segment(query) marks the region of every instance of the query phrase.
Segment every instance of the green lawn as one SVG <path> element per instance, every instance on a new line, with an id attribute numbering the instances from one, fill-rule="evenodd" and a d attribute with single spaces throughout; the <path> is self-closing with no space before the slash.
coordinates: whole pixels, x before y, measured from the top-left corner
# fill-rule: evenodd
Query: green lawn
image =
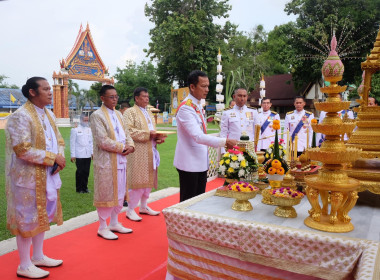
<path id="1" fill-rule="evenodd" d="M 63 209 L 63 216 L 65 221 L 73 217 L 95 210 L 93 204 L 93 171 L 91 166 L 88 189 L 92 192 L 89 194 L 80 194 L 75 192 L 75 164 L 70 162 L 70 128 L 60 128 L 60 131 L 66 143 L 65 155 L 66 159 L 66 167 L 60 174 L 62 181 L 61 198 Z M 168 136 L 165 143 L 161 144 L 158 148 L 161 158 L 161 162 L 158 173 L 158 189 L 163 189 L 169 187 L 179 187 L 178 173 L 177 172 L 173 165 L 173 161 L 177 136 L 174 134 Z M 0 188 L 3 195 L 0 195 L 0 240 L 8 239 L 12 236 L 6 228 L 6 208 L 5 185 L 5 172 L 4 168 L 5 164 L 5 135 L 4 130 L 0 130 L 0 146 L 2 147 L 0 150 Z"/>

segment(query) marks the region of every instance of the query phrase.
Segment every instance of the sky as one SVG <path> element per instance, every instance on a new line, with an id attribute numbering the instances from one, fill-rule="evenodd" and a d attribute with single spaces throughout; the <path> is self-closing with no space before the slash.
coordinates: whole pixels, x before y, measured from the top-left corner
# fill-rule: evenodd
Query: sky
<path id="1" fill-rule="evenodd" d="M 149 30 L 155 26 L 144 16 L 144 5 L 152 1 L 140 0 L 46 0 L 0 0 L 0 74 L 10 77 L 4 81 L 9 84 L 15 84 L 20 87 L 26 82 L 27 78 L 34 76 L 46 77 L 51 85 L 53 71 L 59 72 L 59 60 L 67 57 L 73 46 L 81 24 L 85 27 L 88 22 L 97 49 L 101 58 L 110 71 L 110 76 L 115 75 L 117 67 L 124 68 L 126 60 L 132 60 L 139 64 L 142 60 L 149 60 L 143 51 L 147 47 L 150 40 Z M 266 31 L 271 31 L 275 26 L 296 20 L 294 15 L 288 16 L 284 11 L 285 4 L 290 0 L 230 0 L 229 3 L 232 7 L 229 20 L 238 25 L 238 30 L 247 32 L 261 23 Z M 81 88 L 88 88 L 92 82 L 85 82 L 77 81 Z"/>

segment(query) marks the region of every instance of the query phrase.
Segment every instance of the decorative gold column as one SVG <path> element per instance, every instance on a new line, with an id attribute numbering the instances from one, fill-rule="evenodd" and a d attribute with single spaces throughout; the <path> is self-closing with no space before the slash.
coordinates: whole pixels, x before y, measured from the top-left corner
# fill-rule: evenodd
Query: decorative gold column
<path id="1" fill-rule="evenodd" d="M 359 181 L 348 177 L 346 172 L 343 169 L 343 164 L 352 162 L 358 158 L 360 153 L 360 149 L 345 146 L 342 135 L 351 132 L 355 126 L 355 122 L 345 122 L 339 117 L 338 112 L 349 108 L 350 102 L 343 102 L 340 100 L 339 93 L 345 90 L 347 86 L 340 86 L 336 83 L 341 80 L 344 71 L 344 67 L 336 51 L 336 38 L 334 33 L 331 43 L 331 51 L 329 56 L 322 67 L 322 73 L 325 79 L 330 82 L 330 86 L 321 88 L 321 91 L 328 95 L 326 102 L 313 103 L 318 110 L 327 112 L 326 116 L 321 124 L 312 124 L 313 131 L 326 134 L 326 139 L 322 144 L 321 148 L 311 148 L 306 150 L 306 154 L 310 159 L 322 162 L 323 166 L 320 170 L 317 175 L 306 176 L 305 181 L 307 185 L 306 191 L 307 197 L 312 207 L 309 211 L 309 216 L 304 221 L 307 226 L 319 230 L 331 232 L 348 232 L 354 229 L 348 213 L 354 206 L 357 200 L 357 189 L 359 186 Z"/>

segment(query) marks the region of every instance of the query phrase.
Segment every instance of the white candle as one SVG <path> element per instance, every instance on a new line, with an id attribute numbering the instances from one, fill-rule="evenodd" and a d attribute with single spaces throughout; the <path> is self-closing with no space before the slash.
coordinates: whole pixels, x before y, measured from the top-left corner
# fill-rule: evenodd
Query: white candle
<path id="1" fill-rule="evenodd" d="M 223 79 L 223 76 L 220 74 L 218 74 L 216 78 L 217 83 L 222 83 Z"/>
<path id="2" fill-rule="evenodd" d="M 218 64 L 220 65 L 217 65 L 217 71 L 218 73 L 222 72 L 222 65 Z"/>

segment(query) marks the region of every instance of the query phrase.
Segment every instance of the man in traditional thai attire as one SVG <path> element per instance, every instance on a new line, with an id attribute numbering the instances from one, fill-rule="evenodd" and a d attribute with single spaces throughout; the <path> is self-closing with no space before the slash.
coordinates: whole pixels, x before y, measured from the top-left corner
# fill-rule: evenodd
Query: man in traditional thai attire
<path id="1" fill-rule="evenodd" d="M 88 180 L 90 169 L 93 150 L 93 139 L 91 130 L 89 126 L 89 117 L 83 112 L 80 117 L 80 122 L 78 126 L 71 129 L 70 140 L 70 144 L 71 162 L 75 162 L 77 168 L 75 176 L 76 180 L 76 192 L 81 193 L 89 193 L 88 186 Z"/>
<path id="2" fill-rule="evenodd" d="M 272 105 L 271 101 L 268 97 L 264 97 L 261 103 L 261 107 L 262 111 L 258 114 L 258 123 L 260 126 L 260 134 L 257 149 L 265 152 L 268 148 L 271 143 L 274 142 L 275 135 L 275 131 L 273 128 L 273 120 L 280 120 L 279 114 L 275 111 L 271 111 L 270 109 Z M 282 131 L 278 130 L 278 134 Z M 282 138 L 284 137 L 279 137 Z"/>
<path id="3" fill-rule="evenodd" d="M 233 99 L 236 103 L 233 108 L 224 110 L 222 117 L 220 126 L 221 128 L 220 137 L 233 139 L 239 140 L 244 131 L 249 137 L 252 142 L 254 139 L 254 130 L 257 119 L 258 114 L 256 109 L 246 106 L 248 95 L 246 90 L 242 88 L 239 88 L 234 91 Z M 222 149 L 222 153 L 226 153 L 223 147 Z"/>
<path id="4" fill-rule="evenodd" d="M 207 171 L 209 167 L 208 146 L 215 147 L 226 147 L 230 149 L 237 144 L 237 140 L 216 137 L 207 134 L 205 120 L 202 113 L 201 99 L 206 99 L 209 89 L 209 80 L 206 74 L 199 70 L 194 70 L 189 74 L 188 83 L 190 90 L 189 94 L 179 106 L 177 110 L 177 141 L 174 159 L 174 165 L 179 173 L 180 189 L 180 201 L 186 200 L 205 192 L 207 180 Z"/>
<path id="5" fill-rule="evenodd" d="M 63 221 L 59 190 L 62 183 L 58 172 L 65 167 L 64 148 L 64 142 L 55 122 L 55 115 L 44 106 L 51 104 L 52 98 L 51 87 L 44 77 L 31 77 L 22 88 L 22 93 L 29 100 L 9 117 L 5 131 L 6 137 L 6 183 L 7 205 L 7 226 L 11 233 L 16 235 L 16 239 L 20 260 L 20 264 L 17 270 L 17 276 L 31 278 L 43 278 L 49 276 L 49 271 L 42 270 L 36 266 L 49 267 L 55 267 L 61 265 L 64 261 L 52 259 L 43 254 L 43 244 L 45 231 L 49 230 L 50 221 L 61 225 Z M 33 246 L 33 254 L 31 259 L 30 254 L 31 243 Z"/>
<path id="6" fill-rule="evenodd" d="M 134 90 L 135 105 L 124 113 L 124 120 L 128 125 L 130 134 L 135 144 L 135 153 L 128 155 L 127 180 L 127 184 L 129 191 L 128 207 L 126 213 L 126 217 L 133 221 L 140 221 L 143 219 L 134 211 L 140 201 L 139 213 L 155 216 L 161 213 L 150 208 L 147 203 L 152 188 L 157 188 L 157 172 L 160 162 L 160 158 L 156 145 L 163 142 L 163 138 L 155 132 L 156 126 L 154 116 L 147 108 L 149 101 L 149 94 L 147 88 L 139 87 Z"/>
<path id="7" fill-rule="evenodd" d="M 368 97 L 368 107 L 374 107 L 378 106 L 378 104 L 377 100 L 373 97 Z"/>
<path id="8" fill-rule="evenodd" d="M 133 232 L 132 230 L 124 227 L 118 221 L 118 215 L 123 205 L 124 197 L 126 193 L 126 172 L 127 160 L 126 155 L 134 151 L 134 144 L 131 138 L 126 124 L 123 120 L 121 113 L 114 109 L 117 103 L 118 97 L 117 93 L 114 87 L 110 85 L 104 85 L 99 92 L 103 105 L 91 115 L 90 120 L 94 143 L 93 163 L 94 167 L 94 205 L 97 209 L 100 224 L 98 231 L 98 235 L 103 238 L 113 240 L 119 237 L 112 232 L 116 232 L 124 234 Z M 110 222 L 108 227 L 106 221 L 110 216 Z"/>
<path id="9" fill-rule="evenodd" d="M 289 129 L 289 138 L 291 139 L 286 139 L 286 133 L 284 138 L 286 144 L 288 140 L 294 142 L 297 136 L 298 139 L 296 144 L 297 148 L 297 156 L 300 156 L 307 147 L 308 142 L 310 147 L 312 143 L 312 137 L 313 133 L 311 125 L 311 121 L 314 117 L 313 113 L 304 110 L 304 107 L 306 104 L 304 97 L 300 96 L 295 96 L 294 101 L 295 111 L 291 111 L 286 114 L 284 126 L 284 134 Z M 307 141 L 307 137 L 309 137 L 309 141 Z"/>

